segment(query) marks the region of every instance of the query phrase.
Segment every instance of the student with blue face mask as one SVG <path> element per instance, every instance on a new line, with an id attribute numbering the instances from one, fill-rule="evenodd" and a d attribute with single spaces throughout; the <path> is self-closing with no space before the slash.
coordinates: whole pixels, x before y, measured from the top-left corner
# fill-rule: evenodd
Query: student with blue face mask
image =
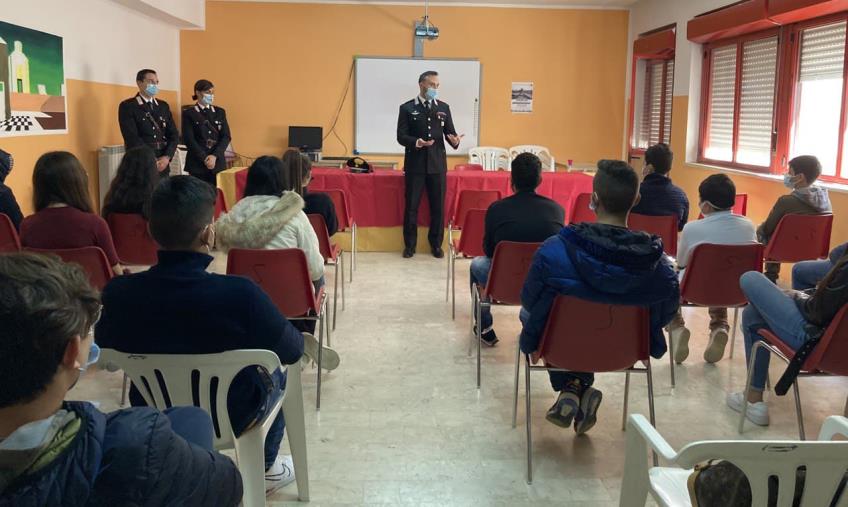
<path id="1" fill-rule="evenodd" d="M 225 152 L 231 141 L 230 130 L 224 109 L 214 104 L 214 95 L 215 89 L 212 82 L 202 78 L 195 83 L 193 99 L 197 103 L 184 108 L 182 112 L 182 139 L 187 148 L 185 171 L 194 176 L 215 186 L 217 174 L 226 168 Z"/>
<path id="2" fill-rule="evenodd" d="M 139 91 L 134 97 L 122 101 L 119 106 L 118 117 L 120 127 L 126 149 L 142 145 L 148 145 L 154 150 L 157 160 L 157 168 L 160 178 L 169 176 L 169 165 L 175 154 L 179 140 L 179 132 L 174 121 L 168 104 L 157 97 L 159 90 L 159 81 L 156 71 L 149 69 L 142 69 L 137 73 L 136 80 Z"/>
<path id="3" fill-rule="evenodd" d="M 132 505 L 235 506 L 242 498 L 242 479 L 231 459 L 212 450 L 212 421 L 207 413 L 197 407 L 174 407 L 163 412 L 145 407 L 102 413 L 90 402 L 64 401 L 74 394 L 69 392 L 101 354 L 91 332 L 101 313 L 100 298 L 79 266 L 64 263 L 54 256 L 20 253 L 0 256 L 0 329 L 4 330 L 0 345 L 0 453 L 0 505 Z"/>

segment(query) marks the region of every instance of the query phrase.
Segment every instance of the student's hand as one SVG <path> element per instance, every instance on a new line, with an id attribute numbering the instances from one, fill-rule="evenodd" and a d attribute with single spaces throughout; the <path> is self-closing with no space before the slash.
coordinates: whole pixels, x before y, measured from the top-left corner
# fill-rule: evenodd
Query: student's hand
<path id="1" fill-rule="evenodd" d="M 157 159 L 157 170 L 160 172 L 164 170 L 168 167 L 170 163 L 170 159 L 166 156 L 162 156 Z"/>
<path id="2" fill-rule="evenodd" d="M 204 162 L 207 168 L 211 170 L 214 169 L 217 159 L 215 155 L 209 155 L 205 158 Z"/>

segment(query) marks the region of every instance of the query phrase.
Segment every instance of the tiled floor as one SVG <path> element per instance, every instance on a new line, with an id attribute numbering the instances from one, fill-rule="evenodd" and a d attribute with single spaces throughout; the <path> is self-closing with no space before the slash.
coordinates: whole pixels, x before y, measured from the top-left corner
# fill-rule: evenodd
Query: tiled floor
<path id="1" fill-rule="evenodd" d="M 397 254 L 359 254 L 355 280 L 347 289 L 347 309 L 340 313 L 332 344 L 343 357 L 339 369 L 324 376 L 321 413 L 315 412 L 315 369 L 304 370 L 311 505 L 523 506 L 521 505 L 617 506 L 623 467 L 625 434 L 621 430 L 623 374 L 599 375 L 595 385 L 605 393 L 598 424 L 589 434 L 579 437 L 544 421 L 544 412 L 554 399 L 545 374 L 532 374 L 535 475 L 533 485 L 525 484 L 525 443 L 523 395 L 520 399 L 518 428 L 511 429 L 512 395 L 516 337 L 520 329 L 515 308 L 495 308 L 495 327 L 501 341 L 496 348 L 483 350 L 483 382 L 481 391 L 476 390 L 473 358 L 467 356 L 470 313 L 466 285 L 468 261 L 457 261 L 459 307 L 455 322 L 445 301 L 445 264 L 423 254 L 406 261 Z M 697 439 L 758 438 L 798 438 L 792 397 L 770 397 L 772 425 L 765 429 L 748 426 L 742 438 L 736 433 L 736 415 L 723 404 L 726 390 L 742 390 L 745 372 L 740 334 L 734 359 L 707 366 L 700 358 L 706 339 L 706 310 L 684 310 L 693 333 L 690 359 L 677 370 L 677 389 L 670 389 L 668 361 L 654 361 L 657 428 L 675 448 Z M 808 435 L 815 436 L 825 416 L 843 412 L 847 383 L 839 379 L 809 379 L 801 382 Z M 120 396 L 120 374 L 91 370 L 69 397 L 99 401 L 103 410 L 117 409 Z M 633 376 L 630 411 L 648 414 L 644 376 Z M 296 505 L 296 489 L 293 484 L 274 495 L 269 505 Z M 217 258 L 212 268 L 220 272 L 225 268 L 224 258 Z M 772 379 L 779 377 L 780 365 L 773 365 Z"/>

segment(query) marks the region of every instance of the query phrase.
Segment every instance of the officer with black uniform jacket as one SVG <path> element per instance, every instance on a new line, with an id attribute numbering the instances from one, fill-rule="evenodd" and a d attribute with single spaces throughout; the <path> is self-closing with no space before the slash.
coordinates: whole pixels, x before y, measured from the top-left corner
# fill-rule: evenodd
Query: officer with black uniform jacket
<path id="1" fill-rule="evenodd" d="M 214 85 L 208 80 L 203 79 L 196 81 L 193 98 L 197 103 L 182 110 L 182 138 L 187 150 L 185 169 L 189 174 L 216 186 L 216 175 L 226 168 L 225 152 L 231 141 L 230 130 L 224 109 L 213 105 L 214 97 Z"/>
<path id="2" fill-rule="evenodd" d="M 146 144 L 152 148 L 157 158 L 157 170 L 161 178 L 168 176 L 169 164 L 176 151 L 179 140 L 179 132 L 174 121 L 167 103 L 154 97 L 159 91 L 156 71 L 149 69 L 142 69 L 137 74 L 136 80 L 139 92 L 135 97 L 122 101 L 119 106 L 118 116 L 120 128 L 126 149 Z"/>
<path id="3" fill-rule="evenodd" d="M 438 72 L 426 71 L 419 78 L 420 95 L 400 106 L 397 127 L 397 141 L 405 147 L 404 168 L 405 175 L 404 248 L 403 256 L 408 259 L 414 255 L 417 241 L 417 217 L 422 191 L 426 188 L 431 217 L 428 238 L 433 256 L 441 259 L 444 255 L 441 246 L 444 234 L 444 208 L 447 166 L 445 140 L 456 150 L 463 136 L 456 133 L 448 104 L 436 100 L 439 83 Z"/>

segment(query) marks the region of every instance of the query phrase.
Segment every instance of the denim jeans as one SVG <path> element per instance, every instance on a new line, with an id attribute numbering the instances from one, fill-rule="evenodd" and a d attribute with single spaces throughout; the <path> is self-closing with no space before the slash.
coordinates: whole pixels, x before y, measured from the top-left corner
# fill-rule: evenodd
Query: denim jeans
<path id="1" fill-rule="evenodd" d="M 792 270 L 792 288 L 796 290 L 803 290 L 813 288 L 823 279 L 833 266 L 830 260 L 816 260 L 814 261 L 802 261 L 795 264 Z"/>
<path id="2" fill-rule="evenodd" d="M 265 393 L 258 408 L 255 400 L 244 400 L 241 404 L 237 401 L 228 403 L 230 411 L 234 412 L 238 419 L 242 421 L 258 421 L 269 411 L 282 394 L 286 384 L 286 374 L 277 369 L 270 377 L 269 392 Z M 264 446 L 265 462 L 265 469 L 268 470 L 273 464 L 279 452 L 281 441 L 284 435 L 285 422 L 282 409 L 273 422 L 266 437 Z M 237 435 L 250 428 L 253 424 L 238 423 L 234 421 L 233 425 Z M 231 420 L 236 417 L 231 416 Z"/>
<path id="3" fill-rule="evenodd" d="M 570 381 L 575 380 L 579 380 L 581 384 L 581 391 L 593 384 L 594 380 L 594 373 L 578 372 L 548 371 L 550 382 L 554 391 L 559 392 L 563 391 Z M 519 319 L 524 325 L 531 314 L 522 306 L 519 315 Z"/>
<path id="4" fill-rule="evenodd" d="M 808 339 L 805 329 L 806 322 L 794 300 L 766 278 L 763 274 L 756 272 L 747 272 L 740 278 L 740 285 L 749 302 L 742 315 L 742 326 L 745 344 L 746 359 L 750 365 L 751 352 L 754 344 L 762 339 L 756 332 L 761 329 L 768 329 L 795 351 Z M 768 371 L 770 352 L 761 349 L 755 360 L 751 388 L 758 391 L 764 391 Z"/>
<path id="5" fill-rule="evenodd" d="M 213 451 L 213 424 L 210 415 L 204 410 L 198 407 L 188 406 L 183 406 L 179 407 L 172 407 L 161 411 L 169 420 L 173 432 L 188 442 L 209 451 Z"/>
<path id="6" fill-rule="evenodd" d="M 484 288 L 487 283 L 490 269 L 492 263 L 492 259 L 488 257 L 483 256 L 481 257 L 476 257 L 472 260 L 470 268 L 470 280 L 472 291 L 475 283 Z M 493 324 L 493 320 L 490 309 L 484 307 L 481 312 L 482 328 L 482 332 L 486 332 L 492 328 Z M 476 322 L 476 314 L 472 317 Z"/>

